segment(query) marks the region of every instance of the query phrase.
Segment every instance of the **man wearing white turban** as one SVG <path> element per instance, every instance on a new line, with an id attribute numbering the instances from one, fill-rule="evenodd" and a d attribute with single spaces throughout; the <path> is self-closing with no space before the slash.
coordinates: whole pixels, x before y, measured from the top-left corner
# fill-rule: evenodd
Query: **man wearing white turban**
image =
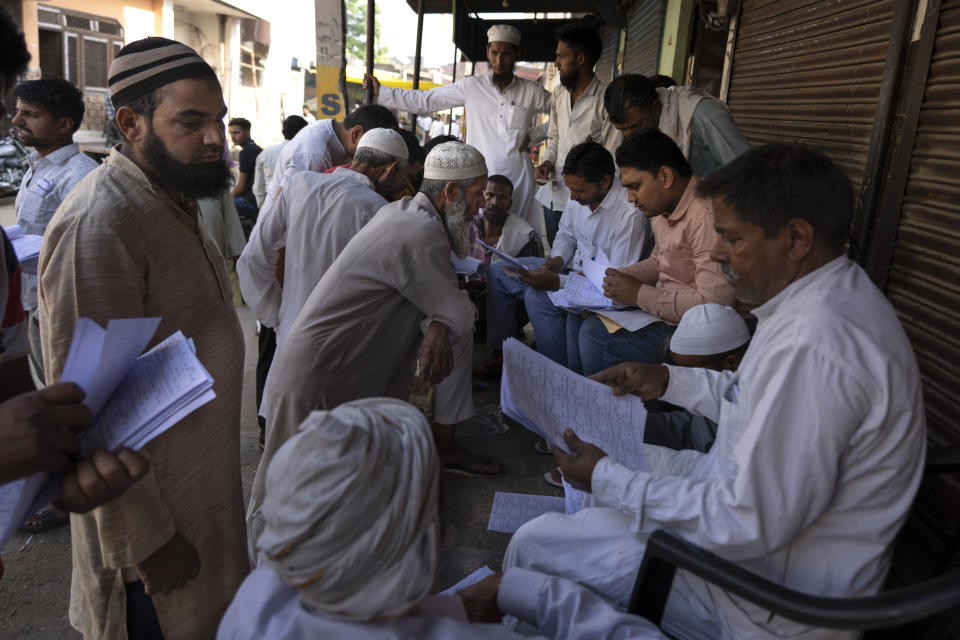
<path id="1" fill-rule="evenodd" d="M 595 595 L 564 579 L 517 568 L 452 596 L 431 596 L 439 562 L 438 488 L 439 462 L 428 425 L 422 413 L 407 403 L 389 398 L 369 398 L 346 403 L 331 411 L 313 411 L 303 422 L 298 433 L 280 448 L 267 475 L 267 492 L 263 507 L 264 529 L 254 545 L 261 564 L 247 577 L 222 620 L 217 636 L 220 640 L 317 638 L 392 639 L 402 638 L 483 640 L 521 638 L 498 624 L 470 624 L 467 610 L 491 622 L 506 612 L 536 627 L 543 637 L 662 638 L 658 631 L 644 619 L 616 611 Z"/>
<path id="2" fill-rule="evenodd" d="M 519 54 L 520 32 L 514 26 L 501 24 L 489 27 L 486 53 L 492 74 L 463 77 L 452 84 L 425 91 L 400 89 L 383 86 L 373 75 L 364 75 L 364 87 L 371 86 L 379 104 L 389 107 L 424 114 L 462 106 L 468 115 L 466 142 L 479 150 L 485 157 L 490 173 L 505 175 L 514 185 L 514 211 L 538 231 L 542 228 L 542 214 L 535 198 L 536 186 L 533 166 L 527 151 L 534 126 L 534 118 L 537 113 L 546 113 L 550 110 L 552 95 L 539 84 L 514 75 L 514 66 Z"/>
<path id="3" fill-rule="evenodd" d="M 461 142 L 448 142 L 435 147 L 427 157 L 420 192 L 384 206 L 350 241 L 317 284 L 277 352 L 262 408 L 267 424 L 265 449 L 254 484 L 247 517 L 252 536 L 257 536 L 257 512 L 263 497 L 266 472 L 272 456 L 286 440 L 294 435 L 300 422 L 315 408 L 331 408 L 358 398 L 386 395 L 406 400 L 411 390 L 418 359 L 421 378 L 437 387 L 433 429 L 441 460 L 448 470 L 471 475 L 498 475 L 503 469 L 497 462 L 459 450 L 454 441 L 454 425 L 473 416 L 471 389 L 472 332 L 476 311 L 465 292 L 459 289 L 450 257 L 452 251 L 464 256 L 469 218 L 481 205 L 488 172 L 479 151 Z"/>

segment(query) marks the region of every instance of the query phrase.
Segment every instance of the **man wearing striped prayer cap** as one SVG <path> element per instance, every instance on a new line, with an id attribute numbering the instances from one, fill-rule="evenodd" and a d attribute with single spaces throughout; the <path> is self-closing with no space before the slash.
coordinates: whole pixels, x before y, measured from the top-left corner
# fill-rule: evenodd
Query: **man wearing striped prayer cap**
<path id="1" fill-rule="evenodd" d="M 202 229 L 196 199 L 218 195 L 230 186 L 230 176 L 223 160 L 225 104 L 214 70 L 190 47 L 165 38 L 148 38 L 125 45 L 111 64 L 108 81 L 116 123 L 124 139 L 103 164 L 80 181 L 63 202 L 49 224 L 40 260 L 39 302 L 45 363 L 53 383 L 59 380 L 77 319 L 86 316 L 104 326 L 112 318 L 158 317 L 162 320 L 149 347 L 179 330 L 194 341 L 198 357 L 214 380 L 215 399 L 195 410 L 141 450 L 151 463 L 151 471 L 120 497 L 84 515 L 72 515 L 73 573 L 70 620 L 88 638 L 210 638 L 249 567 L 243 518 L 239 452 L 239 423 L 244 343 L 232 300 L 232 288 L 217 246 Z"/>

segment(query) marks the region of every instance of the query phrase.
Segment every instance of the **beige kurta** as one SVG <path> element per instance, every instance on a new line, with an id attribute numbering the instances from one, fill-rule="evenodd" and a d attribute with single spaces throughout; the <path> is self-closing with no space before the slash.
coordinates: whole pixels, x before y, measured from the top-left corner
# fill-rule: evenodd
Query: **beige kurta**
<path id="1" fill-rule="evenodd" d="M 461 404 L 454 410 L 444 406 L 445 424 L 467 419 L 473 411 L 470 396 L 470 349 L 475 311 L 465 292 L 460 290 L 450 260 L 450 246 L 440 216 L 425 195 L 417 194 L 385 206 L 354 236 L 322 277 L 275 355 L 263 407 L 267 423 L 266 445 L 254 483 L 248 514 L 251 545 L 260 531 L 257 515 L 264 494 L 266 470 L 275 451 L 296 432 L 301 421 L 315 408 L 330 408 L 361 397 L 386 396 L 407 399 L 412 385 L 422 322 L 435 320 L 448 326 L 459 368 L 438 386 L 438 415 L 443 391 Z"/>
<path id="2" fill-rule="evenodd" d="M 89 317 L 104 326 L 110 318 L 159 316 L 162 320 L 150 347 L 179 329 L 196 343 L 198 357 L 214 379 L 216 398 L 143 447 L 152 464 L 150 472 L 120 497 L 84 515 L 72 515 L 73 568 L 70 619 L 89 638 L 126 638 L 124 582 L 138 579 L 134 568 L 178 532 L 198 551 L 202 565 L 200 576 L 172 595 L 153 598 L 166 640 L 213 638 L 219 620 L 247 572 L 239 452 L 239 423 L 244 345 L 222 259 L 216 246 L 198 225 L 198 210 L 194 202 L 181 208 L 131 161 L 114 149 L 105 164 L 87 175 L 71 192 L 50 222 L 40 258 L 40 303 L 46 371 L 55 383 L 63 368 L 77 317 Z"/>

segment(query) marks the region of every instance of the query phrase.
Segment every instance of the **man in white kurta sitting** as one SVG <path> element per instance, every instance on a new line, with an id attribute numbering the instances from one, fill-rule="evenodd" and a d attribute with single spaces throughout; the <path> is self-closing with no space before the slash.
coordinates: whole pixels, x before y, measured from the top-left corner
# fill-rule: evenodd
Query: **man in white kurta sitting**
<path id="1" fill-rule="evenodd" d="M 488 30 L 487 59 L 493 74 L 464 77 L 451 84 L 424 91 L 398 89 L 382 86 L 374 76 L 365 75 L 364 88 L 371 84 L 379 104 L 420 114 L 463 106 L 469 117 L 466 142 L 479 150 L 486 160 L 489 173 L 507 175 L 514 187 L 514 212 L 522 217 L 535 229 L 541 230 L 542 218 L 535 194 L 534 170 L 527 150 L 535 115 L 549 111 L 551 94 L 538 84 L 514 75 L 514 66 L 519 54 L 520 32 L 510 25 L 494 25 Z"/>
<path id="2" fill-rule="evenodd" d="M 569 431 L 565 435 L 576 456 L 553 449 L 567 481 L 592 493 L 592 506 L 570 517 L 548 514 L 518 529 L 508 548 L 503 566 L 531 568 L 572 578 L 619 604 L 626 604 L 649 532 L 669 528 L 691 542 L 789 588 L 826 597 L 868 596 L 879 590 L 890 567 L 894 538 L 907 516 L 922 475 L 926 436 L 920 377 L 913 351 L 892 307 L 863 270 L 843 254 L 855 201 L 849 179 L 821 152 L 797 145 L 776 144 L 753 149 L 704 179 L 697 193 L 712 199 L 718 236 L 713 255 L 734 281 L 738 300 L 756 305 L 757 330 L 737 371 L 720 372 L 675 366 L 622 364 L 594 376 L 620 394 L 633 393 L 645 399 L 661 398 L 718 422 L 717 438 L 708 454 L 645 446 L 646 470 L 627 469 Z M 819 630 L 770 614 L 682 571 L 674 581 L 662 628 L 679 637 L 854 637 L 853 633 Z"/>
<path id="3" fill-rule="evenodd" d="M 407 182 L 408 149 L 400 132 L 390 129 L 377 128 L 367 131 L 359 140 L 352 164 L 348 168 L 338 167 L 328 174 L 296 169 L 287 178 L 287 184 L 277 197 L 272 215 L 261 226 L 241 255 L 246 282 L 263 291 L 275 286 L 281 297 L 276 341 L 280 344 L 312 291 L 323 275 L 349 241 Z M 256 317 L 262 316 L 262 310 L 252 301 L 251 309 Z"/>
<path id="4" fill-rule="evenodd" d="M 297 640 L 309 638 L 460 640 L 518 639 L 523 637 L 495 624 L 471 624 L 471 619 L 493 622 L 506 611 L 536 627 L 540 638 L 663 638 L 651 624 L 639 617 L 618 612 L 594 594 L 566 580 L 520 569 L 492 577 L 453 596 L 432 596 L 439 564 L 439 461 L 428 424 L 422 413 L 411 405 L 393 398 L 368 398 L 347 403 L 332 410 L 310 412 L 295 435 L 277 453 L 268 474 L 263 533 L 252 542 L 260 565 L 245 579 L 222 620 L 216 637 L 220 640 Z"/>
<path id="5" fill-rule="evenodd" d="M 440 457 L 448 471 L 479 476 L 499 475 L 501 464 L 458 448 L 454 439 L 454 426 L 474 415 L 471 394 L 472 332 L 476 311 L 463 290 L 459 290 L 450 252 L 465 256 L 466 228 L 473 212 L 481 206 L 488 173 L 479 151 L 461 142 L 448 142 L 435 147 L 427 157 L 420 193 L 386 205 L 351 240 L 319 281 L 278 350 L 262 406 L 267 422 L 266 445 L 254 483 L 248 514 L 252 534 L 256 534 L 256 517 L 263 494 L 266 470 L 275 451 L 296 432 L 298 425 L 314 408 L 331 408 L 355 399 L 374 396 L 409 397 L 418 363 L 420 378 L 437 387 L 433 429 Z"/>
<path id="6" fill-rule="evenodd" d="M 525 258 L 520 260 L 528 270 L 513 274 L 501 263 L 492 263 L 488 279 L 488 346 L 497 358 L 505 340 L 516 335 L 518 329 L 516 309 L 519 302 L 524 304 L 534 330 L 538 350 L 553 360 L 576 371 L 580 370 L 577 338 L 582 317 L 555 307 L 546 294 L 562 287 L 566 277 L 560 271 L 582 271 L 583 261 L 593 259 L 602 251 L 614 264 L 645 258 L 653 247 L 653 235 L 649 221 L 627 199 L 627 193 L 616 176 L 613 157 L 600 143 L 584 142 L 573 147 L 566 156 L 562 175 L 570 194 L 549 259 Z M 568 350 L 568 333 L 573 348 Z"/>

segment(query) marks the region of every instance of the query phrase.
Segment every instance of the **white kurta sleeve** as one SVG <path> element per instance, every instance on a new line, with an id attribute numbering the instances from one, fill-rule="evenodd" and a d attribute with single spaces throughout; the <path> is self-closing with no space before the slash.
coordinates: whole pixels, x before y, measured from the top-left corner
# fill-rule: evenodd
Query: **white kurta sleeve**
<path id="1" fill-rule="evenodd" d="M 757 370 L 758 389 L 732 393 L 739 397 L 724 398 L 718 429 L 744 427 L 731 453 L 732 473 L 706 479 L 659 476 L 630 470 L 605 458 L 594 468 L 592 490 L 599 501 L 620 509 L 631 518 L 634 534 L 669 527 L 693 543 L 710 550 L 722 550 L 725 559 L 740 561 L 765 556 L 781 548 L 817 519 L 830 504 L 834 496 L 840 463 L 854 434 L 872 404 L 862 378 L 828 354 L 818 353 L 812 345 L 787 345 L 765 354 Z"/>
<path id="2" fill-rule="evenodd" d="M 548 575 L 520 568 L 511 568 L 504 573 L 498 593 L 498 607 L 505 613 L 536 626 L 538 634 L 550 638 L 592 638 L 597 640 L 616 639 L 657 639 L 666 638 L 653 624 L 641 617 L 616 610 L 601 598 L 589 590 L 561 577 Z"/>
<path id="3" fill-rule="evenodd" d="M 419 90 L 397 89 L 381 85 L 377 102 L 384 106 L 414 112 L 418 114 L 425 114 L 455 107 L 463 106 L 465 101 L 465 93 L 462 79 L 452 84 L 438 87 L 428 90 Z"/>
<path id="4" fill-rule="evenodd" d="M 724 390 L 733 386 L 739 380 L 739 373 L 732 371 L 719 372 L 707 369 L 666 365 L 669 371 L 669 384 L 662 398 L 666 402 L 683 407 L 695 414 L 703 416 L 715 423 L 719 421 Z"/>
<path id="5" fill-rule="evenodd" d="M 643 449 L 649 472 L 654 475 L 669 475 L 682 477 L 689 475 L 690 471 L 701 461 L 706 454 L 692 449 L 677 450 L 655 445 L 645 444 Z"/>
<path id="6" fill-rule="evenodd" d="M 276 279 L 277 250 L 285 245 L 286 221 L 286 194 L 282 190 L 266 213 L 262 211 L 236 266 L 240 287 L 245 301 L 256 319 L 263 325 L 276 328 L 279 323 L 279 311 L 282 299 L 282 290 Z"/>
<path id="7" fill-rule="evenodd" d="M 557 97 L 555 93 L 551 103 L 546 146 L 542 162 L 549 162 L 555 165 L 557 160 L 559 137 L 557 107 Z M 554 166 L 555 175 L 559 175 L 562 168 Z"/>

